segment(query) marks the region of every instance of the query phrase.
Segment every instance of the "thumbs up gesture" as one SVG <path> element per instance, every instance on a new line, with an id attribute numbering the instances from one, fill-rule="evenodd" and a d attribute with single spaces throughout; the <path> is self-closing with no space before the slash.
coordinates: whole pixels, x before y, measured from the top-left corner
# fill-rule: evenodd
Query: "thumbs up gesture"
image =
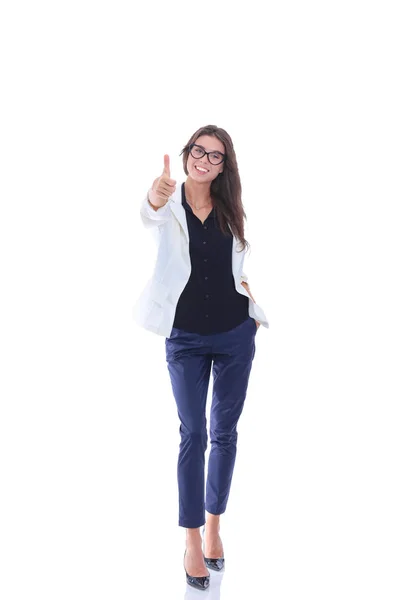
<path id="1" fill-rule="evenodd" d="M 160 207 L 167 203 L 169 197 L 176 191 L 176 180 L 170 178 L 170 160 L 169 155 L 164 155 L 164 168 L 161 175 L 154 180 L 151 190 L 149 192 L 149 197 L 151 204 Z"/>

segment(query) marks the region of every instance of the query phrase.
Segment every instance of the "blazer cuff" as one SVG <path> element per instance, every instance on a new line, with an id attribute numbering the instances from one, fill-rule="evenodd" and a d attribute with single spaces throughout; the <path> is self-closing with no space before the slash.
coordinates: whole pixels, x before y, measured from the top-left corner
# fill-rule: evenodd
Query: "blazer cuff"
<path id="1" fill-rule="evenodd" d="M 168 220 L 172 216 L 170 206 L 171 199 L 169 198 L 166 204 L 157 210 L 153 209 L 148 200 L 148 196 L 146 193 L 146 197 L 143 199 L 140 212 L 142 219 L 146 227 L 154 225 L 158 225 Z"/>

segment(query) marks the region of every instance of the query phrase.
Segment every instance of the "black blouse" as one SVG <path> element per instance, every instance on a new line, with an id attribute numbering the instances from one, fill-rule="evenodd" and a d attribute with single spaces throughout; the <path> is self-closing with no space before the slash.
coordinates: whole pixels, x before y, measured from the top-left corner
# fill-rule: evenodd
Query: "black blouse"
<path id="1" fill-rule="evenodd" d="M 214 207 L 204 223 L 194 214 L 186 199 L 184 183 L 182 183 L 182 204 L 185 208 L 189 235 L 189 249 L 191 264 L 191 274 L 177 304 L 173 327 L 189 332 L 206 335 L 225 332 L 239 325 L 249 317 L 249 298 L 237 292 L 232 271 L 232 254 L 233 236 L 229 230 L 229 235 L 225 235 L 219 230 Z"/>

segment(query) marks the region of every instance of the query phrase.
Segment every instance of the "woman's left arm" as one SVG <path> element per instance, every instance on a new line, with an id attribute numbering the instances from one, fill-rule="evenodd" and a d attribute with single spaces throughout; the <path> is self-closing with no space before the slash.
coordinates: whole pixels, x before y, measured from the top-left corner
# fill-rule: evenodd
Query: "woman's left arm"
<path id="1" fill-rule="evenodd" d="M 247 291 L 250 296 L 252 299 L 255 304 L 256 302 L 254 298 L 251 293 L 250 289 L 247 282 L 246 281 L 242 281 L 241 284 Z M 257 326 L 257 330 L 260 325 L 260 322 L 259 322 L 256 320 L 255 319 Z"/>

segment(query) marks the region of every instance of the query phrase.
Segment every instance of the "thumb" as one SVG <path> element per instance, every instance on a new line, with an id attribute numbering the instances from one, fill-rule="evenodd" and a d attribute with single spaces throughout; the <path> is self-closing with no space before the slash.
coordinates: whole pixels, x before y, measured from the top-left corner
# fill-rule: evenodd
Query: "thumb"
<path id="1" fill-rule="evenodd" d="M 164 167 L 163 174 L 167 176 L 168 177 L 170 177 L 170 159 L 168 154 L 164 155 Z"/>

